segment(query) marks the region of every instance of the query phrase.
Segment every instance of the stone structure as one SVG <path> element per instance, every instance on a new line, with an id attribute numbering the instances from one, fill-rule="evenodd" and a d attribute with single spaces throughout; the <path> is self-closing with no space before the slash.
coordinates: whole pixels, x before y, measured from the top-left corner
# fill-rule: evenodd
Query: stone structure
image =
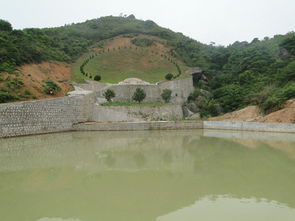
<path id="1" fill-rule="evenodd" d="M 110 84 L 90 82 L 89 84 L 75 85 L 76 91 L 70 93 L 70 96 L 59 98 L 25 102 L 21 102 L 5 104 L 0 104 L 0 137 L 7 137 L 36 134 L 66 131 L 73 130 L 73 125 L 83 122 L 95 121 L 98 122 L 105 122 L 139 121 L 162 120 L 179 120 L 183 118 L 183 113 L 180 105 L 185 101 L 193 89 L 191 78 L 183 79 L 155 84 L 120 84 L 114 85 Z M 145 102 L 151 102 L 162 101 L 161 96 L 161 91 L 169 87 L 173 92 L 173 98 L 172 100 L 175 105 L 170 104 L 161 106 L 141 106 L 119 107 L 112 107 L 100 106 L 100 102 L 105 102 L 103 95 L 104 91 L 109 88 L 116 92 L 116 101 L 130 101 L 134 92 L 138 87 L 143 88 L 147 95 Z"/>
<path id="2" fill-rule="evenodd" d="M 95 100 L 93 94 L 83 95 L 43 100 L 34 101 L 3 104 L 0 105 L 0 137 L 20 136 L 23 135 L 38 134 L 54 132 L 67 131 L 72 129 L 73 124 L 88 121 L 93 109 L 93 101 Z"/>
<path id="3" fill-rule="evenodd" d="M 179 120 L 183 119 L 183 113 L 181 105 L 171 104 L 166 105 L 156 106 L 105 106 L 95 105 L 92 116 L 90 121 L 99 122 L 135 122 L 144 121 L 175 120 Z"/>
<path id="4" fill-rule="evenodd" d="M 75 130 L 82 131 L 134 131 L 155 130 L 181 130 L 186 129 L 184 130 L 195 129 L 202 129 L 203 127 L 203 123 L 199 121 L 200 122 L 194 121 L 151 121 L 149 122 L 125 122 L 103 123 L 85 123 L 74 125 Z"/>
<path id="5" fill-rule="evenodd" d="M 231 122 L 211 121 L 204 121 L 203 124 L 203 128 L 206 129 L 230 130 L 241 131 L 251 131 L 272 132 L 278 132 L 291 133 L 295 133 L 295 124 L 287 124 L 267 123 L 247 122 Z"/>
<path id="6" fill-rule="evenodd" d="M 143 89 L 146 93 L 146 97 L 144 102 L 159 102 L 163 101 L 161 97 L 161 94 L 164 89 L 168 89 L 172 90 L 172 97 L 170 102 L 176 104 L 182 104 L 187 101 L 189 94 L 193 92 L 194 88 L 193 85 L 193 81 L 192 77 L 187 77 L 189 78 L 178 79 L 170 81 L 166 81 L 160 82 L 156 84 L 147 84 L 147 82 L 135 81 L 127 81 L 128 79 L 118 84 L 109 84 L 97 82 L 89 82 L 89 84 L 79 84 L 75 85 L 75 88 L 80 89 L 95 91 L 96 93 L 98 103 L 102 103 L 105 102 L 103 94 L 107 89 L 111 89 L 115 92 L 116 96 L 112 101 L 119 102 L 131 102 L 133 94 L 137 88 Z"/>

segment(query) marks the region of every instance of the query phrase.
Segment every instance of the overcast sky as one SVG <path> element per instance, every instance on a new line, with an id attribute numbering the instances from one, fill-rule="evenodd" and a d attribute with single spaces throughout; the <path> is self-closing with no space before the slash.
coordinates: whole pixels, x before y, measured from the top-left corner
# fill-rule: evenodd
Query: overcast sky
<path id="1" fill-rule="evenodd" d="M 262 38 L 266 36 L 272 36 L 276 34 L 283 34 L 295 30 L 295 0 L 174 0 L 146 0 L 144 1 L 138 0 L 34 0 L 0 0 L 0 18 L 7 20 L 17 29 L 33 27 L 54 27 L 72 23 L 81 22 L 86 20 L 108 15 L 130 14 L 134 14 L 137 18 L 146 20 L 149 19 L 154 21 L 159 25 L 184 34 L 204 43 L 214 42 L 225 45 L 232 43 L 237 40 L 241 41 L 245 40 L 250 41 L 255 37 Z"/>

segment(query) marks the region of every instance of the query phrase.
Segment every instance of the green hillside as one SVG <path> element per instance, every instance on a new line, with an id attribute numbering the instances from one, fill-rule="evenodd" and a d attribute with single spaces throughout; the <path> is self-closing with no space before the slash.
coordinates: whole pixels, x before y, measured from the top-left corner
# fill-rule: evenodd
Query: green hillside
<path id="1" fill-rule="evenodd" d="M 84 79 L 90 79 L 97 75 L 101 76 L 101 82 L 117 83 L 126 79 L 127 78 L 139 78 L 150 83 L 154 83 L 165 80 L 165 76 L 169 73 L 173 74 L 173 76 L 177 76 L 180 74 L 176 64 L 181 68 L 181 77 L 185 77 L 185 72 L 188 68 L 183 62 L 172 56 L 168 53 L 170 49 L 158 42 L 153 45 L 147 47 L 137 46 L 131 43 L 132 40 L 141 38 L 125 38 L 121 36 L 109 41 L 105 48 L 101 48 L 95 52 L 91 52 L 78 59 L 74 66 L 74 70 L 73 70 L 76 81 L 80 82 Z M 83 77 L 80 68 L 84 61 L 91 56 L 91 58 L 84 68 L 84 70 L 88 75 Z M 146 36 L 144 39 L 154 40 L 150 37 Z"/>
<path id="2" fill-rule="evenodd" d="M 108 41 L 119 36 L 133 38 L 138 35 L 143 35 L 157 37 L 166 48 L 165 54 L 180 65 L 183 70 L 189 67 L 201 67 L 204 75 L 194 79 L 196 90 L 189 100 L 196 103 L 202 111 L 202 116 L 212 116 L 232 111 L 250 105 L 259 105 L 263 111 L 267 113 L 281 108 L 288 99 L 295 97 L 295 33 L 291 32 L 284 35 L 277 35 L 271 38 L 266 37 L 262 40 L 256 38 L 249 42 L 236 42 L 226 47 L 204 44 L 183 35 L 161 27 L 149 20 L 145 21 L 136 19 L 133 15 L 126 17 L 117 17 L 109 16 L 91 20 L 81 23 L 54 28 L 14 30 L 8 22 L 0 20 L 0 82 L 4 80 L 5 72 L 17 78 L 17 68 L 21 65 L 26 64 L 39 63 L 43 61 L 61 61 L 72 64 L 76 81 L 81 81 L 85 78 L 98 74 L 102 76 L 102 81 L 117 82 L 127 77 L 136 77 L 152 82 L 162 80 L 164 75 L 170 72 L 177 73 L 173 64 L 159 58 L 157 54 L 149 53 L 149 46 L 143 46 L 142 52 L 131 49 L 122 49 L 108 52 L 106 45 L 101 45 L 101 42 Z M 0 87 L 0 102 L 8 102 L 19 98 L 9 96 L 19 89 L 16 87 Z M 79 74 L 80 67 L 87 58 L 95 53 L 98 48 L 105 50 L 105 54 L 95 55 L 84 67 L 88 76 Z M 205 90 L 207 95 L 205 99 L 199 97 Z M 139 40 L 136 44 L 142 44 Z"/>

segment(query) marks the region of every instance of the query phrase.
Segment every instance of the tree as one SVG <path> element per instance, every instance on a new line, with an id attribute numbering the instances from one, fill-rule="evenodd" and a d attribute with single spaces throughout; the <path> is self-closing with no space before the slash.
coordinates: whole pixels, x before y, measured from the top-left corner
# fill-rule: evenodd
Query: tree
<path id="1" fill-rule="evenodd" d="M 132 97 L 133 100 L 139 103 L 140 103 L 145 99 L 146 95 L 145 91 L 143 89 L 139 88 L 137 88 Z"/>
<path id="2" fill-rule="evenodd" d="M 11 24 L 8 22 L 4 20 L 0 19 L 0 31 L 12 31 L 13 30 Z"/>
<path id="3" fill-rule="evenodd" d="M 99 75 L 95 75 L 94 80 L 96 81 L 100 81 L 101 80 L 101 76 Z"/>
<path id="4" fill-rule="evenodd" d="M 108 102 L 111 102 L 112 98 L 114 98 L 116 96 L 114 91 L 110 89 L 109 89 L 105 91 L 103 95 Z"/>
<path id="5" fill-rule="evenodd" d="M 172 91 L 169 89 L 164 89 L 161 95 L 162 99 L 167 103 L 171 100 Z"/>
<path id="6" fill-rule="evenodd" d="M 165 79 L 168 80 L 172 80 L 173 78 L 173 74 L 169 73 L 166 75 L 165 74 Z"/>

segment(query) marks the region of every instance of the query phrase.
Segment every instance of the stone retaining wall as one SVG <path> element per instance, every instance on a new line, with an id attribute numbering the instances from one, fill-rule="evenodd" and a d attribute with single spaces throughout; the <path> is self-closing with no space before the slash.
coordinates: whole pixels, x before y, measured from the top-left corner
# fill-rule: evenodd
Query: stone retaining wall
<path id="1" fill-rule="evenodd" d="M 204 121 L 203 124 L 203 128 L 206 129 L 215 129 L 228 130 L 249 131 L 253 131 L 272 132 L 278 132 L 295 133 L 295 124 L 286 124 L 266 123 L 246 122 L 230 122 L 210 121 Z"/>
<path id="2" fill-rule="evenodd" d="M 92 116 L 89 121 L 102 122 L 125 122 L 148 121 L 171 120 L 183 120 L 183 115 L 182 106 L 180 105 L 166 104 L 168 105 L 154 106 L 101 106 L 95 105 Z"/>
<path id="3" fill-rule="evenodd" d="M 203 126 L 202 122 L 192 121 L 159 121 L 155 122 L 151 121 L 152 122 L 125 122 L 103 123 L 85 123 L 74 125 L 74 129 L 78 131 L 127 131 L 148 130 L 170 130 L 191 129 L 202 129 Z"/>
<path id="4" fill-rule="evenodd" d="M 65 131 L 71 130 L 74 123 L 84 122 L 88 121 L 93 109 L 92 107 L 94 100 L 93 94 L 90 94 L 82 96 L 66 97 L 52 99 L 33 101 L 4 104 L 0 104 L 0 137 L 6 137 L 45 133 Z"/>
<path id="5" fill-rule="evenodd" d="M 163 101 L 161 96 L 163 89 L 168 89 L 172 90 L 172 96 L 170 102 L 176 104 L 182 104 L 187 101 L 188 96 L 194 91 L 193 82 L 192 77 L 187 78 L 174 80 L 170 81 L 166 81 L 160 82 L 156 84 L 142 85 L 130 84 L 121 84 L 123 85 L 115 84 L 111 84 L 107 85 L 103 83 L 93 83 L 80 85 L 78 86 L 86 90 L 90 90 L 95 91 L 98 99 L 98 103 L 105 102 L 103 94 L 107 89 L 111 89 L 115 92 L 116 96 L 113 100 L 115 102 L 132 102 L 132 97 L 136 89 L 139 88 L 143 89 L 145 91 L 146 95 L 144 102 L 159 102 Z"/>

